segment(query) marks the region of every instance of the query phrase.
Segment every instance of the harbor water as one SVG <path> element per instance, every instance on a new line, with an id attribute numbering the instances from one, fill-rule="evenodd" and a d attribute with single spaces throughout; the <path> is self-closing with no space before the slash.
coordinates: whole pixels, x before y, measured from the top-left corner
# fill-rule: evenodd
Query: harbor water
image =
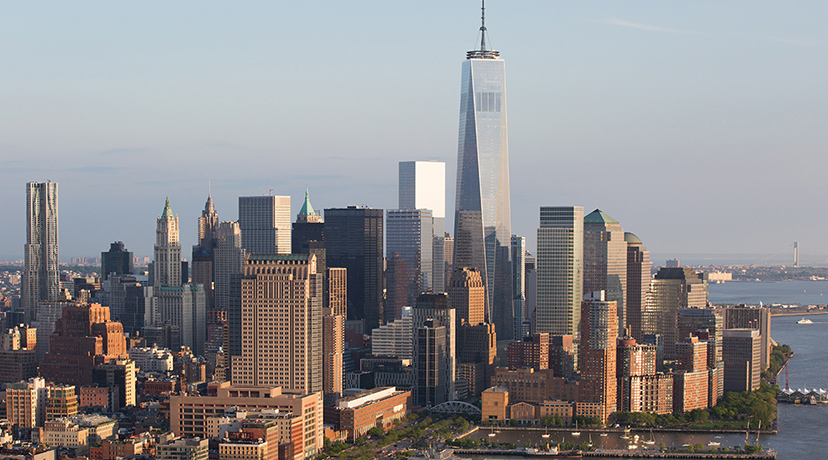
<path id="1" fill-rule="evenodd" d="M 828 360 L 824 355 L 828 347 L 828 315 L 811 315 L 812 325 L 798 325 L 799 316 L 777 317 L 772 318 L 772 338 L 781 343 L 790 345 L 796 354 L 789 364 L 788 377 L 791 388 L 811 389 L 818 388 L 828 389 Z M 828 405 L 800 405 L 778 404 L 778 435 L 759 435 L 758 443 L 766 448 L 776 450 L 778 460 L 798 460 L 828 458 Z M 828 303 L 828 281 L 804 281 L 800 282 L 732 282 L 710 285 L 710 301 L 714 303 L 783 304 L 798 304 L 803 305 Z M 626 449 L 635 439 L 622 439 L 623 433 L 612 432 L 600 437 L 600 431 L 591 432 L 580 429 L 580 436 L 572 436 L 573 428 L 562 431 L 549 431 L 549 438 L 543 438 L 544 430 L 501 430 L 490 437 L 491 429 L 485 428 L 473 434 L 472 438 L 515 443 L 522 447 L 527 441 L 540 445 L 550 442 L 592 442 L 595 448 Z M 651 436 L 649 432 L 633 432 L 629 436 L 638 435 L 638 449 L 657 449 L 662 442 L 667 446 L 678 447 L 685 445 L 720 443 L 719 447 L 744 446 L 746 433 L 711 434 L 700 433 L 652 432 L 655 444 L 644 444 Z M 750 444 L 756 444 L 758 435 L 754 432 L 749 435 Z M 780 387 L 785 385 L 784 371 L 779 380 Z"/>

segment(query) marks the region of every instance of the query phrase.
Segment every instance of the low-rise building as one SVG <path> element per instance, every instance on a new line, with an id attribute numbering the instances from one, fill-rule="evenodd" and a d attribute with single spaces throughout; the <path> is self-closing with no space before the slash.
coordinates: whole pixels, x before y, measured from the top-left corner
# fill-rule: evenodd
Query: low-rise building
<path id="1" fill-rule="evenodd" d="M 410 413 L 412 404 L 412 391 L 399 391 L 394 387 L 380 387 L 341 398 L 336 403 L 336 418 L 339 423 L 339 430 L 346 433 L 347 438 L 352 440 L 358 438 L 375 426 L 386 428 L 391 426 L 394 420 L 400 419 Z"/>
<path id="2" fill-rule="evenodd" d="M 536 404 L 546 400 L 557 400 L 574 401 L 579 399 L 579 383 L 562 377 L 556 377 L 552 369 L 535 370 L 530 368 L 518 369 L 496 368 L 495 373 L 491 380 L 491 385 L 503 387 L 509 390 L 511 400 L 516 402 L 522 401 Z"/>
<path id="3" fill-rule="evenodd" d="M 170 428 L 176 435 L 205 437 L 207 432 L 207 418 L 224 415 L 227 408 L 234 407 L 240 410 L 278 409 L 302 416 L 301 430 L 302 447 L 293 453 L 296 460 L 316 455 L 323 445 L 323 417 L 321 393 L 304 394 L 303 392 L 284 390 L 280 387 L 258 387 L 232 386 L 230 382 L 212 383 L 208 388 L 208 396 L 192 395 L 171 395 L 170 400 Z"/>
<path id="4" fill-rule="evenodd" d="M 481 395 L 481 412 L 482 410 L 481 418 L 483 422 L 495 420 L 500 421 L 506 420 L 508 416 L 507 408 L 509 404 L 509 398 L 510 394 L 509 389 L 501 386 L 493 386 L 483 391 Z"/>
<path id="5" fill-rule="evenodd" d="M 157 460 L 207 460 L 209 456 L 208 450 L 209 440 L 196 437 L 194 438 L 179 438 L 157 446 L 157 452 L 156 456 Z"/>

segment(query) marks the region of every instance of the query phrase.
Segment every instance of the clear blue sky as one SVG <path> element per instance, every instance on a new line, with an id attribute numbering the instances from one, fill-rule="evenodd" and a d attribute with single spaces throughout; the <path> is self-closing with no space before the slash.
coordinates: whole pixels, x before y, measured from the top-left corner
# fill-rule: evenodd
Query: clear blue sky
<path id="1" fill-rule="evenodd" d="M 316 209 L 357 204 L 381 208 L 397 207 L 397 164 L 399 160 L 438 159 L 448 163 L 448 210 L 453 211 L 461 62 L 476 43 L 480 12 L 478 2 L 188 2 L 17 2 L 4 5 L 0 23 L 0 258 L 21 259 L 25 237 L 25 181 L 59 182 L 61 258 L 97 255 L 118 239 L 138 255 L 151 255 L 156 219 L 167 195 L 181 220 L 183 252 L 188 256 L 210 181 L 221 220 L 237 219 L 237 196 L 267 192 L 293 196 L 294 215 L 307 185 Z M 828 5 L 824 2 L 571 2 L 491 0 L 487 6 L 488 38 L 506 60 L 511 170 L 513 232 L 525 235 L 533 249 L 540 205 L 576 205 L 603 210 L 640 237 L 653 253 L 778 253 L 795 241 L 826 254 L 825 170 L 828 165 Z"/>

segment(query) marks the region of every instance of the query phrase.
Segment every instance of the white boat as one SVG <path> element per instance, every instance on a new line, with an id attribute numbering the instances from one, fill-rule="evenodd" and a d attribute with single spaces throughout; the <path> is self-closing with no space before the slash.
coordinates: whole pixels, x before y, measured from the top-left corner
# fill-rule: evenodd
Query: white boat
<path id="1" fill-rule="evenodd" d="M 577 422 L 576 420 L 575 427 L 576 431 L 574 431 L 570 434 L 573 436 L 580 436 L 580 431 L 577 431 L 577 426 L 578 428 Z"/>
<path id="2" fill-rule="evenodd" d="M 601 433 L 600 436 L 603 437 L 607 437 L 608 435 L 608 433 Z"/>
<path id="3" fill-rule="evenodd" d="M 720 442 L 712 441 L 710 441 L 707 445 L 711 447 L 713 447 L 720 446 L 721 444 Z"/>
<path id="4" fill-rule="evenodd" d="M 813 324 L 813 321 L 807 318 L 803 317 L 801 320 L 797 321 L 797 324 Z"/>
<path id="5" fill-rule="evenodd" d="M 649 440 L 644 441 L 644 444 L 648 445 L 652 445 L 656 443 L 655 439 L 654 441 L 653 432 L 651 428 L 651 435 Z"/>

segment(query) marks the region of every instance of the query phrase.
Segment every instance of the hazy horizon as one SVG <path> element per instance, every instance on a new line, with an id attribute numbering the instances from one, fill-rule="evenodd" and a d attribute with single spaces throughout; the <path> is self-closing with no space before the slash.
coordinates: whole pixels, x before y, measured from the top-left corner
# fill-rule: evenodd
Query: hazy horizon
<path id="1" fill-rule="evenodd" d="M 118 239 L 137 255 L 151 256 L 157 218 L 167 196 L 180 219 L 182 252 L 188 259 L 210 183 L 220 220 L 236 220 L 238 197 L 266 193 L 291 196 L 294 217 L 307 186 L 315 209 L 362 205 L 386 209 L 397 207 L 397 164 L 404 160 L 442 160 L 447 164 L 447 230 L 453 231 L 461 62 L 477 42 L 480 2 L 322 2 L 279 5 L 263 2 L 239 4 L 97 3 L 80 1 L 8 4 L 0 20 L 4 61 L 0 74 L 0 213 L 4 218 L 0 259 L 21 260 L 25 241 L 25 182 L 59 182 L 60 258 L 96 257 Z M 791 242 L 799 240 L 804 264 L 806 247 L 819 248 L 828 215 L 813 210 L 814 197 L 823 196 L 828 120 L 828 33 L 822 23 L 828 8 L 823 2 L 695 2 L 691 3 L 487 1 L 488 42 L 506 60 L 513 233 L 524 235 L 533 253 L 540 206 L 581 205 L 587 213 L 598 207 L 638 236 L 653 254 L 777 254 L 792 261 Z M 818 248 L 813 259 L 828 258 Z"/>

